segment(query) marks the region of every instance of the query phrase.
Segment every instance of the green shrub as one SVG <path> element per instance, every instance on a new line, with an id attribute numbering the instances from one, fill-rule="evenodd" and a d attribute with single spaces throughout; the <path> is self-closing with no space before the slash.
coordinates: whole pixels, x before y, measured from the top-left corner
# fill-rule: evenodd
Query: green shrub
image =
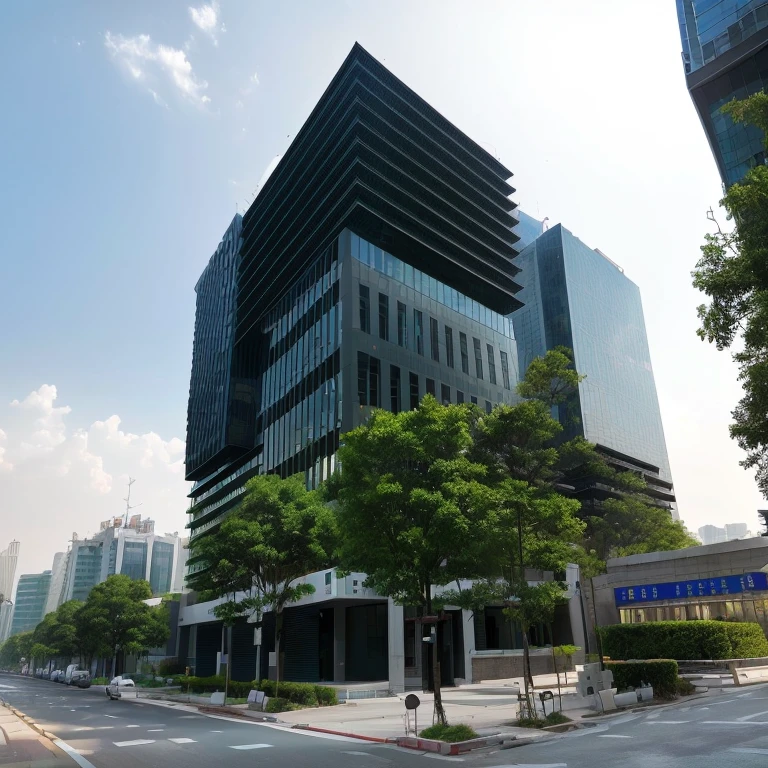
<path id="1" fill-rule="evenodd" d="M 110 681 L 108 677 L 96 677 L 91 680 L 92 685 L 108 685 Z"/>
<path id="2" fill-rule="evenodd" d="M 662 698 L 673 697 L 677 691 L 678 666 L 676 661 L 667 659 L 654 659 L 645 661 L 618 661 L 606 663 L 605 668 L 613 672 L 613 684 L 618 690 L 638 688 L 645 683 L 653 686 L 654 696 Z"/>
<path id="3" fill-rule="evenodd" d="M 265 711 L 268 713 L 277 713 L 299 709 L 300 707 L 284 698 L 270 698 Z"/>
<path id="4" fill-rule="evenodd" d="M 676 691 L 678 695 L 685 696 L 689 695 L 694 694 L 697 687 L 684 678 L 678 677 L 676 684 Z"/>
<path id="5" fill-rule="evenodd" d="M 558 725 L 568 723 L 572 720 L 561 712 L 557 711 L 552 711 L 554 712 L 549 713 L 545 718 L 547 725 Z"/>
<path id="6" fill-rule="evenodd" d="M 314 686 L 316 697 L 320 706 L 330 706 L 338 704 L 337 692 L 335 688 L 329 686 L 315 685 Z"/>
<path id="7" fill-rule="evenodd" d="M 520 717 L 514 724 L 516 727 L 542 729 L 546 724 L 544 720 L 538 718 Z"/>
<path id="8" fill-rule="evenodd" d="M 636 624 L 622 624 L 603 627 L 599 629 L 605 655 L 613 659 L 641 659 L 661 656 L 678 660 L 748 658 L 768 656 L 768 642 L 760 626 L 756 623 L 711 621 L 693 621 L 687 622 L 665 621 Z"/>
<path id="9" fill-rule="evenodd" d="M 168 658 L 160 661 L 158 665 L 158 674 L 168 677 L 179 674 L 183 674 L 185 671 L 185 666 L 176 659 L 174 658 Z"/>
<path id="10" fill-rule="evenodd" d="M 478 734 L 469 726 L 462 724 L 452 726 L 437 724 L 424 729 L 420 734 L 421 738 L 438 740 L 453 743 L 477 738 Z"/>

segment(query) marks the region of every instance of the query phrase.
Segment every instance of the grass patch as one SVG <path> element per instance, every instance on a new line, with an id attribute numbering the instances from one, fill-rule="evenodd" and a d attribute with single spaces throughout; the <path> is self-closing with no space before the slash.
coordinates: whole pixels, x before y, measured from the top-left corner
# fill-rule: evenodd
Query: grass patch
<path id="1" fill-rule="evenodd" d="M 478 734 L 469 726 L 462 724 L 452 726 L 437 724 L 424 729 L 420 734 L 421 738 L 431 739 L 453 743 L 478 738 Z"/>
<path id="2" fill-rule="evenodd" d="M 696 691 L 696 687 L 686 679 L 678 677 L 676 683 L 676 691 L 677 695 L 684 696 L 693 695 Z"/>
<path id="3" fill-rule="evenodd" d="M 109 678 L 105 677 L 96 677 L 91 680 L 92 685 L 107 685 L 109 682 Z"/>
<path id="4" fill-rule="evenodd" d="M 543 718 L 521 718 L 512 724 L 518 727 L 540 729 L 548 726 L 559 725 L 571 722 L 571 719 L 558 711 L 554 711 Z"/>
<path id="5" fill-rule="evenodd" d="M 301 706 L 292 702 L 285 698 L 269 698 L 266 709 L 266 713 L 277 713 L 301 709 Z"/>

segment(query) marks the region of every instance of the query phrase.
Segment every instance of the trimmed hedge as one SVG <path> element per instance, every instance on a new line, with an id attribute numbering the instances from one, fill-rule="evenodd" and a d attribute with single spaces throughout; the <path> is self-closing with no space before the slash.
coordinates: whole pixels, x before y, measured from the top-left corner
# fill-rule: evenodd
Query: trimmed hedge
<path id="1" fill-rule="evenodd" d="M 628 661 L 606 662 L 605 667 L 613 673 L 613 686 L 619 690 L 639 688 L 643 683 L 652 685 L 655 698 L 672 698 L 677 692 L 678 666 L 676 661 L 667 659 L 655 659 L 644 661 Z"/>
<path id="2" fill-rule="evenodd" d="M 318 685 L 310 683 L 280 682 L 278 686 L 274 680 L 257 680 L 245 682 L 230 680 L 228 686 L 228 695 L 234 698 L 246 698 L 251 690 L 261 690 L 270 698 L 276 698 L 276 692 L 281 700 L 302 706 L 328 706 L 338 704 L 337 692 L 333 687 Z M 225 690 L 225 680 L 223 676 L 213 676 L 204 678 L 191 676 L 190 677 L 180 676 L 177 683 L 185 690 L 189 689 L 190 693 L 211 693 Z"/>
<path id="3" fill-rule="evenodd" d="M 613 659 L 640 659 L 662 657 L 679 660 L 691 660 L 748 658 L 768 656 L 768 641 L 758 623 L 713 621 L 667 621 L 636 624 L 621 624 L 602 627 L 599 630 L 605 655 Z"/>
<path id="4" fill-rule="evenodd" d="M 464 724 L 460 724 L 452 726 L 440 724 L 435 724 L 423 730 L 420 734 L 421 738 L 437 740 L 452 743 L 478 738 L 478 734 L 470 727 Z"/>

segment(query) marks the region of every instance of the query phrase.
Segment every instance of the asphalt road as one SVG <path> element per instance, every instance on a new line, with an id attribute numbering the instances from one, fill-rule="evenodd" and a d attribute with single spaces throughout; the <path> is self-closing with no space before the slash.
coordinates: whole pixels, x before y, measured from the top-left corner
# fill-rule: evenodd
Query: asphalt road
<path id="1" fill-rule="evenodd" d="M 717 768 L 735 763 L 741 768 L 768 767 L 768 686 L 740 689 L 685 704 L 618 716 L 577 731 L 523 747 L 448 758 L 362 741 L 290 730 L 277 726 L 206 715 L 140 701 L 108 701 L 101 687 L 82 691 L 46 681 L 0 676 L 0 696 L 53 733 L 77 754 L 82 768 L 204 768 L 224 763 L 235 768 L 302 768 L 308 766 L 320 768 L 431 768 L 433 760 L 464 763 L 469 768 L 616 768 Z"/>

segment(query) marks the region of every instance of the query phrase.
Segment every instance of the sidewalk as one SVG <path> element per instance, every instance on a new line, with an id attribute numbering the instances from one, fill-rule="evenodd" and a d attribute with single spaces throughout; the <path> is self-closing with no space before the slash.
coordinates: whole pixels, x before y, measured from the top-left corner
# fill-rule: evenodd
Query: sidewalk
<path id="1" fill-rule="evenodd" d="M 47 738 L 41 735 L 5 706 L 0 706 L 0 766 L 6 768 L 21 766 L 32 768 L 75 768 L 76 764 L 73 760 Z"/>

